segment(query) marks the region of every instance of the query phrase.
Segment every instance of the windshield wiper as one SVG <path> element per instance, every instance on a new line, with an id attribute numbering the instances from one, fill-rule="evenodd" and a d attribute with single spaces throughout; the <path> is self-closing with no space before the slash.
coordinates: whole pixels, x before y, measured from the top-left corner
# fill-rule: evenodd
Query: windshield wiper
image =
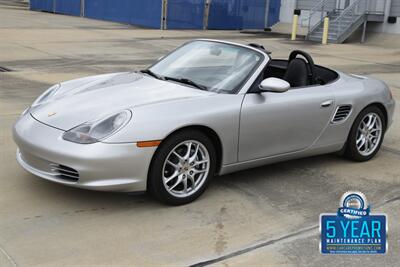
<path id="1" fill-rule="evenodd" d="M 166 79 L 162 76 L 155 73 L 148 69 L 143 69 L 145 70 L 140 70 L 141 73 L 144 73 L 156 78 L 161 80 L 165 80 Z"/>
<path id="2" fill-rule="evenodd" d="M 193 86 L 201 90 L 203 90 L 208 91 L 208 87 L 205 86 L 197 83 L 189 79 L 185 78 L 176 78 L 164 76 L 165 80 L 170 80 L 178 82 L 189 85 Z"/>

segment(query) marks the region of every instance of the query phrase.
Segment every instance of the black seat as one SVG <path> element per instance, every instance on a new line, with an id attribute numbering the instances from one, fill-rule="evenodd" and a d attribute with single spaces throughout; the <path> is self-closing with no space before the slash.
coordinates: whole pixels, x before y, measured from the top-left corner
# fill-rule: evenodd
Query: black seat
<path id="1" fill-rule="evenodd" d="M 310 85 L 309 84 L 308 69 L 307 64 L 305 60 L 301 58 L 295 58 L 290 61 L 288 65 L 285 73 L 283 79 L 289 83 L 291 87 L 298 87 Z"/>

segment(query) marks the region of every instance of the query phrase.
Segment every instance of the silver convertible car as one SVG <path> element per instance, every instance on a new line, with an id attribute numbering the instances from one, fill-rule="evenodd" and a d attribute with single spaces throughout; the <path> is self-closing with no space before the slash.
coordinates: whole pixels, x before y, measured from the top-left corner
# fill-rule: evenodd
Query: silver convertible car
<path id="1" fill-rule="evenodd" d="M 357 161 L 366 161 L 375 156 L 391 123 L 395 104 L 388 86 L 381 81 L 356 75 L 348 75 L 315 64 L 308 53 L 297 50 L 292 52 L 287 59 L 272 59 L 269 52 L 260 45 L 254 44 L 245 45 L 215 40 L 193 40 L 160 59 L 148 69 L 140 71 L 100 75 L 59 83 L 48 89 L 20 116 L 13 129 L 14 139 L 18 146 L 17 159 L 21 166 L 36 176 L 65 185 L 88 189 L 125 192 L 148 191 L 161 201 L 175 205 L 191 202 L 202 194 L 214 175 L 221 175 L 274 162 L 327 153 L 338 152 Z"/>

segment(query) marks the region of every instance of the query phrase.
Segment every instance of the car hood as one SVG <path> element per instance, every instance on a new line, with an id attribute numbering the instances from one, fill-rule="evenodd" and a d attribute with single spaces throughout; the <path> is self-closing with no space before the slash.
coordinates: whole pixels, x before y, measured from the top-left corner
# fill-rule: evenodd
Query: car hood
<path id="1" fill-rule="evenodd" d="M 61 83 L 61 86 L 48 102 L 32 107 L 30 113 L 37 120 L 50 126 L 64 130 L 68 130 L 86 122 L 95 120 L 107 115 L 112 114 L 127 109 L 132 109 L 134 114 L 135 107 L 163 102 L 181 100 L 187 98 L 204 97 L 215 93 L 203 91 L 175 83 L 160 80 L 138 73 L 117 73 L 84 78 Z"/>

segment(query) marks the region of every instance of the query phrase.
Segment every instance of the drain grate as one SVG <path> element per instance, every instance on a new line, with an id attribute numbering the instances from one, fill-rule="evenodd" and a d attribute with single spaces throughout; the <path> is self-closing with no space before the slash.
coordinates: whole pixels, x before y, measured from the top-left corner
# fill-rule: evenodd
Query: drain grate
<path id="1" fill-rule="evenodd" d="M 12 70 L 8 68 L 0 66 L 0 72 L 11 72 Z"/>

